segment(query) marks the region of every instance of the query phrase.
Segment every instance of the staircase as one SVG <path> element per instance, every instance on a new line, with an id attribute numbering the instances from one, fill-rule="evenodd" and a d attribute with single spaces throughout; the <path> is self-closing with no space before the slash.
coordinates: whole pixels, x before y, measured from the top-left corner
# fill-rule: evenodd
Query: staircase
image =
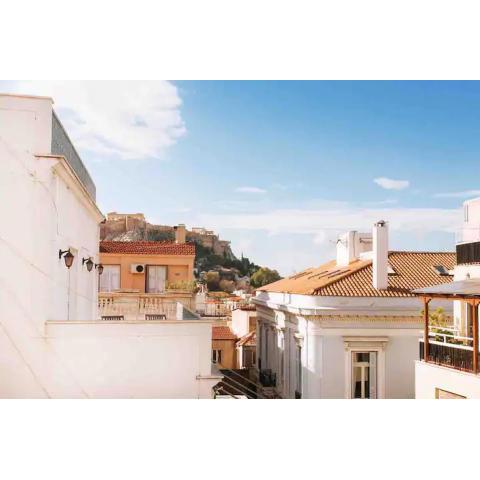
<path id="1" fill-rule="evenodd" d="M 254 380 L 254 372 L 248 369 L 220 369 L 220 371 L 224 377 L 222 381 L 217 384 L 214 388 L 215 394 L 220 395 L 229 395 L 233 398 L 245 397 L 248 399 L 270 399 L 279 398 L 275 391 L 275 389 L 267 387 L 263 387 L 259 382 Z"/>

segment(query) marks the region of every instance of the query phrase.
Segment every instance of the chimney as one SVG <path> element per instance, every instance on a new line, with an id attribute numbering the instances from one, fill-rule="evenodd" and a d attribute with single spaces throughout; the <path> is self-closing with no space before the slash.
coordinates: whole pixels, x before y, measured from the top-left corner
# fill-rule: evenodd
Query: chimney
<path id="1" fill-rule="evenodd" d="M 184 224 L 178 224 L 180 225 L 174 227 L 175 233 L 175 243 L 179 244 L 187 242 L 186 241 L 186 228 Z"/>
<path id="2" fill-rule="evenodd" d="M 373 288 L 383 290 L 388 288 L 388 226 L 386 221 L 382 220 L 373 225 Z"/>
<path id="3" fill-rule="evenodd" d="M 350 231 L 346 233 L 341 235 L 340 235 L 337 241 L 337 266 L 347 266 L 356 259 L 355 250 L 355 243 L 357 235 L 357 231 Z"/>

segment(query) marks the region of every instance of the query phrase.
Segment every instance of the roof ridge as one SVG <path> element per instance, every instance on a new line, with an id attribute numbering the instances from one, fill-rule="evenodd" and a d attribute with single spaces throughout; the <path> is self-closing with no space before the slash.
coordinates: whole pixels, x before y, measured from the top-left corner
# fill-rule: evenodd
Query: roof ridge
<path id="1" fill-rule="evenodd" d="M 388 254 L 396 253 L 415 254 L 450 254 L 454 255 L 457 253 L 454 251 L 424 251 L 404 250 L 389 250 Z"/>
<path id="2" fill-rule="evenodd" d="M 100 242 L 121 243 L 150 243 L 154 244 L 163 243 L 176 243 L 176 241 L 174 240 L 163 240 L 159 241 L 151 240 L 100 240 Z M 193 242 L 182 242 L 185 243 L 195 243 Z M 179 243 L 177 244 L 181 244 L 183 243 Z"/>

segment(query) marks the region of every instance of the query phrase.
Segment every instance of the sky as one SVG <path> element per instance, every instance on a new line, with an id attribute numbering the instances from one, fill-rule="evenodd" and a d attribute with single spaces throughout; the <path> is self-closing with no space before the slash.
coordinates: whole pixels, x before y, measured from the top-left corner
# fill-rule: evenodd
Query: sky
<path id="1" fill-rule="evenodd" d="M 97 187 L 97 202 L 102 212 L 143 212 L 150 222 L 171 225 L 181 223 L 215 230 L 223 238 L 231 241 L 234 254 L 248 256 L 254 263 L 276 269 L 285 276 L 334 258 L 336 236 L 348 230 L 370 231 L 374 222 L 382 219 L 389 222 L 391 250 L 454 250 L 455 234 L 462 222 L 461 202 L 480 195 L 480 82 L 391 82 L 275 81 L 86 82 L 7 82 L 0 82 L 0 91 L 53 96 L 55 109 L 85 163 Z"/>

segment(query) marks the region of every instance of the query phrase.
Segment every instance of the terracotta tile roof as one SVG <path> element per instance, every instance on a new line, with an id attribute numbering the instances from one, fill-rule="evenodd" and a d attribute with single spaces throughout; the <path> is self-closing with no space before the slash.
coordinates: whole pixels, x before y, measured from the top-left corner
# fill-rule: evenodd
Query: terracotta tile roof
<path id="1" fill-rule="evenodd" d="M 259 289 L 260 291 L 292 293 L 297 294 L 327 296 L 370 297 L 407 297 L 414 296 L 410 290 L 438 284 L 451 282 L 454 277 L 438 275 L 434 267 L 441 264 L 450 271 L 456 263 L 456 256 L 454 252 L 399 252 L 391 251 L 389 255 L 389 264 L 395 273 L 388 276 L 389 286 L 387 290 L 376 290 L 372 284 L 372 260 L 356 260 L 346 267 L 337 267 L 335 261 L 329 262 L 317 268 L 311 268 L 292 276 L 273 283 Z"/>
<path id="2" fill-rule="evenodd" d="M 256 306 L 254 305 L 247 304 L 245 305 L 241 305 L 234 309 L 235 310 L 250 311 L 254 311 L 256 310 Z"/>
<path id="3" fill-rule="evenodd" d="M 195 244 L 189 243 L 162 242 L 148 241 L 100 241 L 100 253 L 130 254 L 157 255 L 195 255 Z"/>
<path id="4" fill-rule="evenodd" d="M 244 336 L 237 342 L 237 346 L 256 346 L 256 333 L 257 332 L 253 331 Z"/>
<path id="5" fill-rule="evenodd" d="M 237 340 L 236 336 L 231 330 L 228 326 L 213 326 L 212 329 L 212 340 Z"/>

